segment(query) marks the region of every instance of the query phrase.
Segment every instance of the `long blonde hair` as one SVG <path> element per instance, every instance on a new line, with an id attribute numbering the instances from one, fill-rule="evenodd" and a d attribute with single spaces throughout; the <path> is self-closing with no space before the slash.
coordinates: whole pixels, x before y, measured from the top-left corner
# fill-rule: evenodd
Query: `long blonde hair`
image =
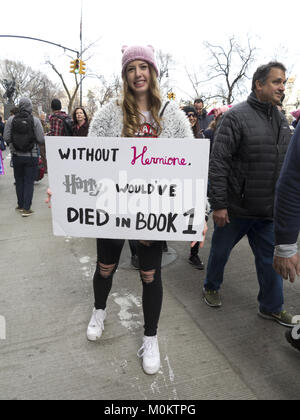
<path id="1" fill-rule="evenodd" d="M 138 108 L 135 97 L 132 91 L 127 82 L 126 73 L 123 76 L 123 95 L 122 100 L 123 122 L 123 128 L 122 137 L 134 137 L 138 131 L 140 126 L 140 118 L 142 114 L 138 110 Z M 150 76 L 151 74 L 149 89 L 149 101 L 150 111 L 155 122 L 157 126 L 158 136 L 162 130 L 161 124 L 161 120 L 159 114 L 162 104 L 161 96 L 156 74 L 154 69 L 149 63 Z"/>

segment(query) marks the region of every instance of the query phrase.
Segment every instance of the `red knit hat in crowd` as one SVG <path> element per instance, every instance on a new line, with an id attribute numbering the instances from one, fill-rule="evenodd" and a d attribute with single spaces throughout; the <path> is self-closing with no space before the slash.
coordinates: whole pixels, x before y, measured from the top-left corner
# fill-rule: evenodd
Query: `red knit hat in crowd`
<path id="1" fill-rule="evenodd" d="M 146 62 L 153 66 L 154 69 L 158 77 L 159 72 L 157 66 L 154 54 L 154 48 L 150 45 L 146 46 L 130 46 L 132 47 L 124 46 L 122 48 L 122 54 L 123 52 L 122 61 L 122 75 L 124 75 L 127 65 L 132 61 L 137 60 L 141 60 Z"/>

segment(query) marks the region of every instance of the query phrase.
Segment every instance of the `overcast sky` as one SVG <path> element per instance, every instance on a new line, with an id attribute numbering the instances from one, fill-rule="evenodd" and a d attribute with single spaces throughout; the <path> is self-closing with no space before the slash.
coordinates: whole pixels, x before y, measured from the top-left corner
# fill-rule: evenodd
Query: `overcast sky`
<path id="1" fill-rule="evenodd" d="M 240 0 L 215 1 L 151 0 L 146 1 L 134 0 L 83 0 L 83 40 L 85 46 L 100 38 L 95 48 L 91 49 L 92 58 L 87 62 L 89 70 L 104 74 L 107 78 L 114 73 L 120 74 L 121 45 L 144 44 L 151 44 L 156 48 L 172 54 L 176 63 L 170 74 L 175 90 L 183 87 L 188 88 L 184 66 L 197 70 L 200 66 L 206 65 L 202 42 L 224 43 L 233 33 L 244 43 L 248 33 L 260 51 L 260 57 L 254 67 L 268 61 L 275 55 L 293 69 L 291 73 L 300 75 L 299 20 L 300 0 L 281 1 L 255 0 L 244 2 Z M 81 0 L 65 0 L 49 2 L 34 0 L 13 0 L 2 5 L 0 35 L 20 35 L 39 38 L 63 45 L 76 50 L 80 49 L 79 32 Z M 0 38 L 1 58 L 19 60 L 47 73 L 52 80 L 59 81 L 51 69 L 45 65 L 45 58 L 49 57 L 68 78 L 70 57 L 66 56 L 63 50 L 46 44 L 25 40 Z"/>

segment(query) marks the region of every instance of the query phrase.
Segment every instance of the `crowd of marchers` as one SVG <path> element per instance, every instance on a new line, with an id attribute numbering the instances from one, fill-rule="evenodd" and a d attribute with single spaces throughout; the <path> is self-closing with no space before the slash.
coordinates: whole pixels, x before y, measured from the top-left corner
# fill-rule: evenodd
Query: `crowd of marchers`
<path id="1" fill-rule="evenodd" d="M 297 240 L 300 227 L 300 117 L 300 110 L 293 111 L 294 122 L 290 127 L 284 112 L 284 98 L 287 70 L 281 62 L 270 62 L 257 68 L 253 75 L 251 92 L 243 102 L 231 106 L 224 105 L 207 111 L 203 100 L 198 98 L 188 106 L 180 107 L 173 101 L 165 101 L 161 96 L 158 83 L 158 70 L 152 47 L 133 46 L 123 48 L 122 64 L 123 96 L 113 100 L 98 111 L 90 122 L 83 107 L 76 108 L 72 117 L 62 110 L 61 100 L 53 99 L 51 104 L 52 114 L 46 119 L 33 116 L 31 100 L 23 97 L 5 125 L 0 122 L 1 150 L 9 145 L 14 173 L 17 202 L 16 210 L 24 217 L 33 216 L 32 203 L 34 184 L 41 164 L 47 173 L 47 161 L 44 144 L 46 136 L 138 137 L 210 139 L 210 150 L 208 182 L 208 201 L 214 226 L 209 257 L 206 268 L 198 250 L 204 246 L 204 241 L 191 244 L 189 262 L 195 269 L 206 270 L 202 293 L 204 302 L 211 308 L 219 308 L 223 305 L 221 291 L 224 278 L 224 271 L 232 250 L 243 237 L 247 236 L 251 250 L 254 254 L 259 291 L 258 298 L 258 316 L 287 327 L 286 339 L 300 351 L 300 316 L 290 313 L 284 309 L 283 281 L 288 279 L 293 283 L 300 274 L 300 259 L 298 253 Z M 161 366 L 157 332 L 162 302 L 161 257 L 169 244 L 161 241 L 130 241 L 133 267 L 139 269 L 143 288 L 143 310 L 145 321 L 145 334 L 138 354 L 143 360 L 143 370 L 149 374 L 156 374 Z M 94 308 L 87 332 L 88 340 L 95 341 L 101 338 L 107 314 L 106 306 L 114 275 L 117 269 L 124 240 L 98 238 L 97 243 L 97 263 L 93 280 L 95 297 Z"/>

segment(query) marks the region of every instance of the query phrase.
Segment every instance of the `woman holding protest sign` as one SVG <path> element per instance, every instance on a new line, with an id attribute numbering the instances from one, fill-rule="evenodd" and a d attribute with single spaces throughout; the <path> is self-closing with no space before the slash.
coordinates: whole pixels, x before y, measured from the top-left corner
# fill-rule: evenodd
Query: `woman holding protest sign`
<path id="1" fill-rule="evenodd" d="M 173 103 L 163 104 L 160 94 L 157 80 L 158 72 L 153 47 L 133 46 L 131 47 L 123 47 L 122 54 L 123 99 L 119 101 L 114 100 L 98 112 L 91 123 L 89 136 L 98 137 L 137 137 L 194 138 L 188 121 L 183 112 Z M 138 253 L 140 265 L 140 273 L 143 286 L 143 307 L 145 326 L 145 333 L 142 346 L 138 353 L 143 359 L 143 368 L 146 373 L 151 374 L 157 373 L 160 367 L 160 357 L 157 336 L 158 323 L 161 311 L 163 291 L 161 277 L 162 241 L 138 241 Z M 97 266 L 94 276 L 95 308 L 87 332 L 88 340 L 95 341 L 101 337 L 106 317 L 106 302 L 112 286 L 113 276 L 117 268 L 125 240 L 97 239 Z"/>
<path id="2" fill-rule="evenodd" d="M 194 138 L 187 118 L 174 102 L 164 103 L 161 98 L 157 79 L 158 73 L 153 47 L 133 46 L 131 47 L 123 47 L 122 54 L 123 97 L 119 100 L 113 100 L 99 111 L 92 120 L 89 132 L 89 137 L 133 137 L 178 138 Z M 161 310 L 163 293 L 161 274 L 162 246 L 163 241 L 138 241 L 138 253 L 143 291 L 144 335 L 143 344 L 138 353 L 143 359 L 143 369 L 148 374 L 156 374 L 160 367 L 160 356 L 157 335 L 158 324 Z M 100 338 L 104 329 L 104 322 L 107 316 L 106 309 L 107 301 L 112 285 L 113 277 L 117 269 L 121 253 L 125 240 L 107 239 L 97 239 L 97 265 L 94 277 L 95 307 L 87 331 L 87 338 L 91 341 L 95 341 Z"/>
<path id="3" fill-rule="evenodd" d="M 153 47 L 133 46 L 131 47 L 123 47 L 122 54 L 123 96 L 121 100 L 114 100 L 104 107 L 95 115 L 90 127 L 89 136 L 96 137 L 139 137 L 194 138 L 189 123 L 183 112 L 173 103 L 163 104 L 161 98 L 157 80 L 158 72 Z M 143 369 L 148 374 L 156 374 L 160 367 L 160 357 L 157 336 L 158 323 L 161 311 L 163 292 L 161 276 L 162 241 L 138 241 L 138 254 L 140 265 L 140 272 L 143 288 L 143 305 L 145 333 L 142 346 L 138 353 L 143 359 Z M 113 276 L 117 269 L 122 249 L 124 245 L 125 240 L 103 239 L 97 239 L 97 265 L 94 277 L 95 306 L 87 332 L 88 340 L 95 341 L 101 337 L 106 317 L 106 302 L 112 286 Z"/>

